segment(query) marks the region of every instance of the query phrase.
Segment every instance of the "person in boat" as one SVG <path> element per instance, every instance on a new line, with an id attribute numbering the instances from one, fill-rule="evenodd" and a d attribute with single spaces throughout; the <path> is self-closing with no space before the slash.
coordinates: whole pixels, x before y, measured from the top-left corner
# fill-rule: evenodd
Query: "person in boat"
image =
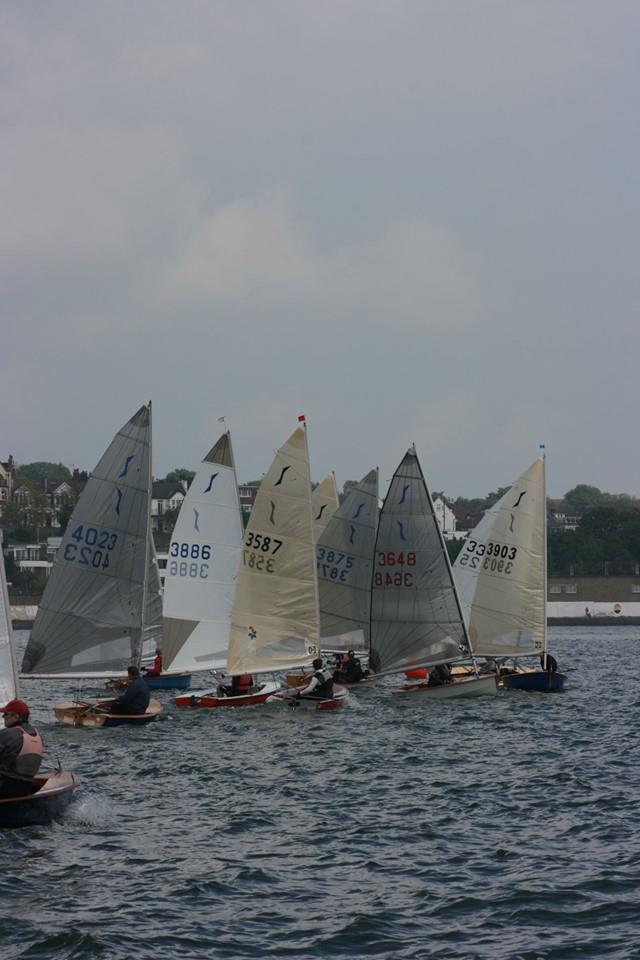
<path id="1" fill-rule="evenodd" d="M 450 664 L 443 663 L 430 668 L 429 673 L 428 685 L 435 686 L 442 685 L 451 682 L 452 677 Z"/>
<path id="2" fill-rule="evenodd" d="M 5 730 L 0 731 L 0 797 L 18 797 L 33 794 L 35 790 L 32 781 L 40 767 L 43 755 L 43 742 L 38 730 L 29 723 L 30 709 L 23 700 L 14 699 L 3 708 Z"/>
<path id="3" fill-rule="evenodd" d="M 558 668 L 558 664 L 555 658 L 546 652 L 541 655 L 540 659 L 541 669 L 547 671 L 551 673 L 557 672 Z"/>
<path id="4" fill-rule="evenodd" d="M 249 674 L 242 674 L 240 675 L 234 675 L 230 686 L 225 688 L 227 696 L 240 696 L 247 695 L 250 693 L 253 686 L 253 677 Z"/>
<path id="5" fill-rule="evenodd" d="M 360 660 L 356 658 L 353 650 L 349 650 L 346 659 L 340 668 L 341 675 L 347 683 L 356 683 L 363 679 L 364 675 Z"/>
<path id="6" fill-rule="evenodd" d="M 162 673 L 163 663 L 161 649 L 157 648 L 155 652 L 155 657 L 151 668 L 144 669 L 143 671 L 146 677 L 158 677 Z"/>
<path id="7" fill-rule="evenodd" d="M 306 686 L 297 690 L 296 697 L 311 697 L 321 699 L 329 699 L 333 697 L 334 676 L 331 670 L 323 670 L 323 662 L 321 658 L 315 658 L 312 664 L 314 672 Z"/>
<path id="8" fill-rule="evenodd" d="M 128 670 L 129 683 L 124 693 L 111 704 L 110 712 L 114 714 L 144 714 L 150 702 L 150 690 L 144 679 L 140 676 L 140 672 L 137 666 L 131 665 Z"/>

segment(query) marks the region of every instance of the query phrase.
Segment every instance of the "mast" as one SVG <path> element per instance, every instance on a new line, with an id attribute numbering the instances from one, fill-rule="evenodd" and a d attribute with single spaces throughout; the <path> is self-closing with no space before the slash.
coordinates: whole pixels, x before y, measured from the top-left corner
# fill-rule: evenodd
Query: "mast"
<path id="1" fill-rule="evenodd" d="M 149 563 L 151 527 L 152 481 L 152 404 L 151 399 L 148 403 L 149 419 L 148 448 L 148 468 L 146 512 L 145 557 L 145 569 L 143 582 L 141 616 L 140 621 L 140 632 L 138 648 L 134 657 L 134 663 L 139 669 L 141 664 L 143 651 L 147 602 L 149 571 Z"/>
<path id="2" fill-rule="evenodd" d="M 315 559 L 313 583 L 315 608 L 317 628 L 317 643 L 318 655 L 320 652 L 320 615 L 319 594 L 317 570 L 317 556 L 315 534 L 315 527 L 313 514 L 311 476 L 309 472 L 308 495 L 308 504 L 311 521 L 311 530 L 313 555 Z M 307 463 L 310 464 L 306 416 L 300 415 L 298 419 L 304 429 L 305 447 Z"/>
<path id="3" fill-rule="evenodd" d="M 543 662 L 546 668 L 547 634 L 547 616 L 546 612 L 547 592 L 547 513 L 546 486 L 546 449 L 545 444 L 541 444 L 543 468 L 542 474 L 543 478 L 542 487 L 543 530 Z"/>

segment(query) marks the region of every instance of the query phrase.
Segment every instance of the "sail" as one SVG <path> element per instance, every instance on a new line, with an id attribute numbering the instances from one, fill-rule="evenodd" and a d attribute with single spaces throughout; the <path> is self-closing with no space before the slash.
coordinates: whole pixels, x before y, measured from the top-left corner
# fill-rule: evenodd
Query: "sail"
<path id="1" fill-rule="evenodd" d="M 229 432 L 223 434 L 201 463 L 185 497 L 172 536 L 165 575 L 163 640 L 162 645 L 164 668 L 182 672 L 224 668 L 226 663 L 232 605 L 243 533 L 236 476 Z"/>
<path id="2" fill-rule="evenodd" d="M 312 510 L 314 525 L 314 539 L 317 544 L 328 522 L 339 506 L 339 499 L 334 474 L 330 472 L 312 492 Z"/>
<path id="3" fill-rule="evenodd" d="M 309 664 L 319 651 L 316 567 L 314 550 L 308 449 L 305 429 L 299 427 L 278 451 L 272 465 L 261 483 L 245 534 L 233 608 L 228 658 L 228 672 L 232 674 L 278 671 Z"/>
<path id="4" fill-rule="evenodd" d="M 370 654 L 371 667 L 377 674 L 399 672 L 415 666 L 437 664 L 469 655 L 468 641 L 446 551 L 431 499 L 415 450 L 410 448 L 393 477 L 381 511 L 376 539 L 372 593 Z"/>
<path id="5" fill-rule="evenodd" d="M 476 655 L 495 656 L 510 656 L 539 653 L 543 649 L 545 628 L 545 586 L 544 528 L 545 520 L 544 485 L 544 460 L 539 457 L 500 500 L 488 510 L 467 539 L 454 565 L 454 572 L 473 650 Z"/>
<path id="6" fill-rule="evenodd" d="M 0 706 L 3 706 L 18 695 L 18 684 L 17 671 L 14 652 L 11 616 L 7 586 L 4 559 L 1 547 L 2 541 L 1 530 L 0 533 Z"/>
<path id="7" fill-rule="evenodd" d="M 374 469 L 350 489 L 343 502 L 328 522 L 316 546 L 320 615 L 321 650 L 368 652 L 373 557 L 378 518 L 378 470 Z"/>
<path id="8" fill-rule="evenodd" d="M 58 551 L 23 659 L 22 672 L 42 676 L 59 675 L 85 677 L 102 677 L 126 671 L 128 664 L 140 662 L 144 613 L 147 605 L 145 580 L 149 562 L 151 455 L 151 407 L 150 403 L 141 407 L 117 434 L 96 466 L 77 502 Z"/>

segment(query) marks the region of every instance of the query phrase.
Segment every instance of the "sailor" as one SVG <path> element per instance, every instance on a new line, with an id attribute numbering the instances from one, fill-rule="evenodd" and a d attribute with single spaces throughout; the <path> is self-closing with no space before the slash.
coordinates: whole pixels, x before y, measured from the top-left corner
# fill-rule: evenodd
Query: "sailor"
<path id="1" fill-rule="evenodd" d="M 333 673 L 329 670 L 323 670 L 323 662 L 321 658 L 315 658 L 312 664 L 315 672 L 306 686 L 298 690 L 296 695 L 299 697 L 308 696 L 321 699 L 330 699 L 333 695 L 333 686 L 334 682 Z"/>
<path id="2" fill-rule="evenodd" d="M 348 683 L 352 683 L 359 682 L 364 676 L 360 660 L 356 658 L 353 650 L 349 650 L 346 659 L 341 668 L 341 672 Z"/>
<path id="3" fill-rule="evenodd" d="M 541 669 L 550 672 L 556 672 L 558 668 L 558 664 L 555 658 L 548 653 L 544 652 L 540 658 Z"/>
<path id="4" fill-rule="evenodd" d="M 160 648 L 157 648 L 155 652 L 155 656 L 152 667 L 144 670 L 145 676 L 148 677 L 158 677 L 162 672 L 163 663 L 162 658 L 162 652 Z"/>
<path id="5" fill-rule="evenodd" d="M 150 694 L 149 687 L 141 676 L 138 667 L 131 665 L 127 671 L 129 679 L 129 683 L 124 693 L 111 704 L 110 711 L 115 714 L 144 714 L 149 704 L 150 698 Z"/>
<path id="6" fill-rule="evenodd" d="M 0 732 L 0 797 L 18 797 L 35 793 L 32 780 L 40 768 L 43 754 L 43 742 L 39 733 L 29 722 L 29 706 L 23 701 L 15 698 L 4 707 L 3 713 L 5 729 Z"/>
<path id="7" fill-rule="evenodd" d="M 443 663 L 444 664 L 439 664 L 429 669 L 429 676 L 428 685 L 435 686 L 442 685 L 450 682 L 452 678 L 451 675 L 451 668 L 449 664 Z"/>

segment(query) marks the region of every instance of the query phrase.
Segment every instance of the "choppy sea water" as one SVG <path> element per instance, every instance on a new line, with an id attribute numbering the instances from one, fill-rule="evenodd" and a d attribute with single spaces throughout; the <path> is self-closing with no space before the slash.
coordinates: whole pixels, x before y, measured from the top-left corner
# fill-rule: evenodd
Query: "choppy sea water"
<path id="1" fill-rule="evenodd" d="M 620 958 L 640 958 L 640 780 L 638 734 L 640 628 L 552 628 L 550 648 L 570 677 L 564 694 L 502 693 L 495 698 L 401 703 L 391 695 L 392 682 L 354 691 L 352 708 L 327 714 L 273 713 L 263 708 L 195 711 L 173 709 L 168 691 L 156 694 L 168 706 L 163 720 L 140 729 L 78 730 L 54 725 L 49 707 L 75 690 L 62 682 L 23 681 L 22 691 L 46 740 L 47 757 L 78 773 L 83 783 L 64 820 L 53 825 L 0 832 L 0 955 L 3 959 L 136 960 L 269 957 L 296 958 Z"/>

